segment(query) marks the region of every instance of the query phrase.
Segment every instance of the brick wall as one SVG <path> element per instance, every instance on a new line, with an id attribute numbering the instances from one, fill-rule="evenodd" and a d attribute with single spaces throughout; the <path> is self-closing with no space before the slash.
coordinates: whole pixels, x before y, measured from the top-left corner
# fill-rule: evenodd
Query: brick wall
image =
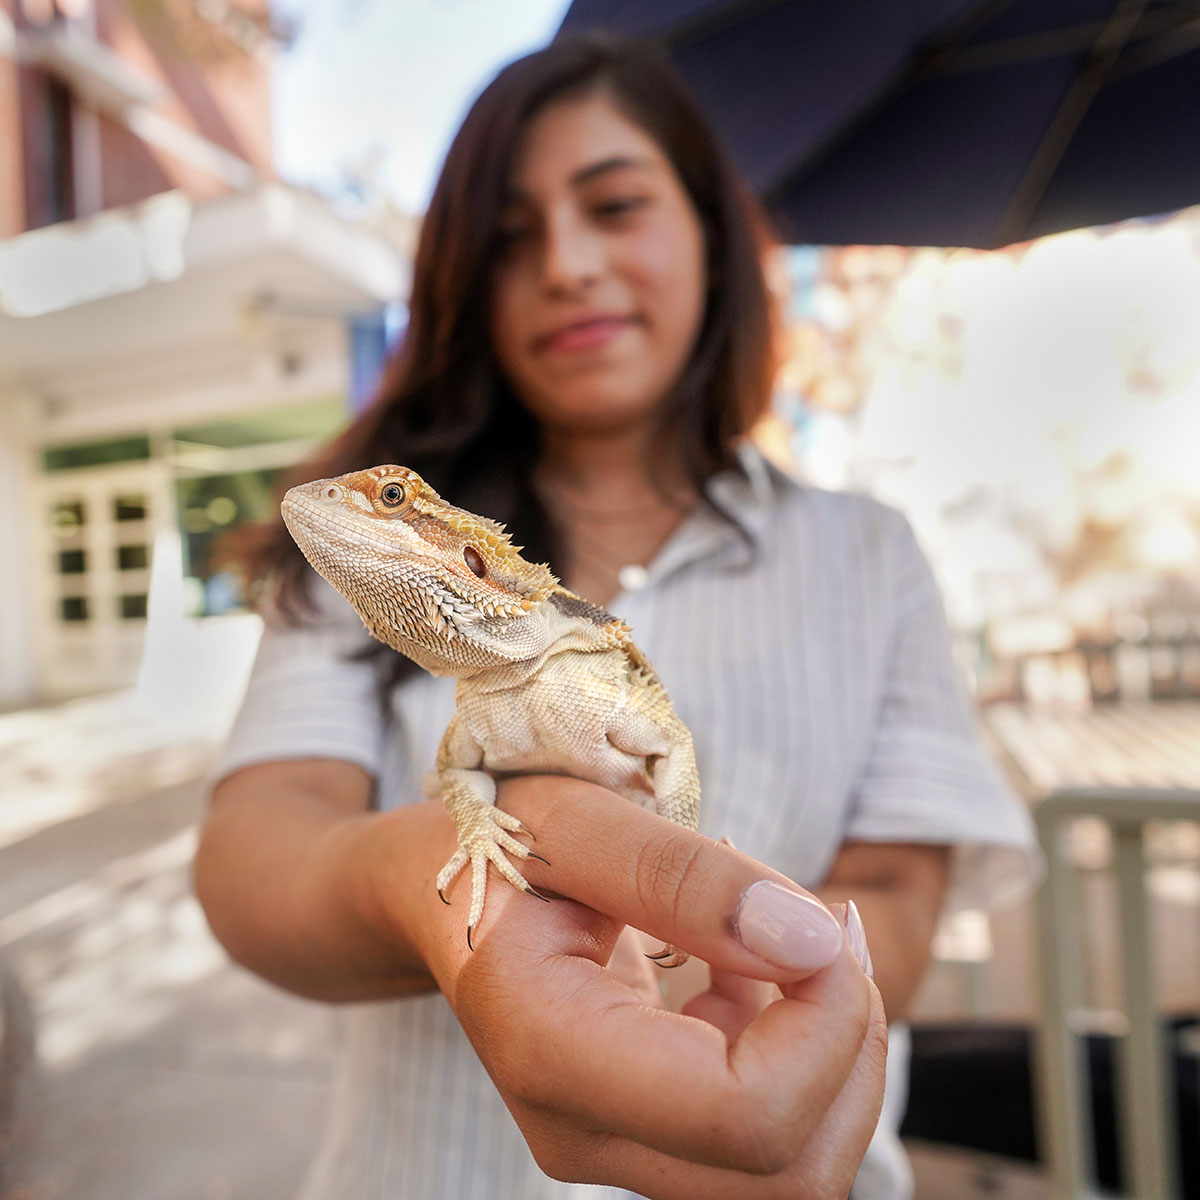
<path id="1" fill-rule="evenodd" d="M 182 17 L 168 24 L 139 8 L 135 19 L 126 0 L 97 0 L 98 35 L 138 71 L 162 84 L 167 95 L 157 110 L 181 126 L 200 134 L 269 174 L 271 167 L 271 143 L 268 64 L 248 55 L 206 23 Z M 121 204 L 176 186 L 200 198 L 224 190 L 220 181 L 155 147 L 148 146 L 115 122 L 102 118 L 103 192 L 105 206 Z M 185 12 L 186 4 L 163 1 L 164 10 L 174 15 Z"/>
<path id="2" fill-rule="evenodd" d="M 163 93 L 155 111 L 178 125 L 249 161 L 264 174 L 272 173 L 268 52 L 252 54 L 196 15 L 189 0 L 156 0 L 133 5 L 127 0 L 91 0 L 90 22 L 98 39 L 117 52 L 135 71 L 160 85 Z M 0 237 L 66 214 L 48 192 L 46 127 L 55 110 L 45 74 L 27 66 L 14 72 L 10 61 L 0 58 L 0 155 L 14 153 L 14 146 L 24 147 L 14 170 L 0 156 Z M 80 172 L 91 173 L 80 184 L 80 193 L 92 196 L 102 209 L 129 203 L 177 187 L 200 199 L 221 193 L 227 186 L 218 178 L 141 139 L 110 115 L 100 113 L 75 126 L 78 137 L 89 139 L 88 153 L 76 153 Z M 9 179 L 20 180 L 25 177 L 24 196 L 14 199 L 4 195 Z M 241 0 L 242 11 L 265 14 L 265 0 Z M 28 13 L 31 0 L 0 0 L 10 10 L 23 2 Z M 20 106 L 14 106 L 14 89 L 19 94 Z M 36 0 L 44 8 L 52 0 Z"/>

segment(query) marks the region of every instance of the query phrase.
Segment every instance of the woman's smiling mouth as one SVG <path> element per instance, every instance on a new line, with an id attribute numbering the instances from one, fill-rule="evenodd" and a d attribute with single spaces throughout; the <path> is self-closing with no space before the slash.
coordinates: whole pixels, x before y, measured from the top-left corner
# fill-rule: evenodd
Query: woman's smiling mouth
<path id="1" fill-rule="evenodd" d="M 535 339 L 534 346 L 535 353 L 569 352 L 596 348 L 604 346 L 621 333 L 637 323 L 635 317 L 606 314 L 571 322 Z"/>

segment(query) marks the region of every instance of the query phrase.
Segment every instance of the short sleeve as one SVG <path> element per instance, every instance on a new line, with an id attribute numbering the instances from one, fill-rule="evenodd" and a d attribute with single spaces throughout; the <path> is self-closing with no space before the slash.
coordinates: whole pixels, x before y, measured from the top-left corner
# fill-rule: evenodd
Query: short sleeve
<path id="1" fill-rule="evenodd" d="M 1013 900 L 1033 886 L 1040 872 L 1040 858 L 1029 813 L 983 749 L 954 669 L 942 603 L 933 575 L 906 521 L 892 513 L 895 522 L 888 544 L 892 615 L 882 687 L 870 749 L 858 783 L 846 835 L 847 840 L 952 843 L 957 847 L 946 908 L 978 907 Z"/>
<path id="2" fill-rule="evenodd" d="M 329 758 L 356 763 L 374 776 L 378 776 L 384 739 L 384 715 L 379 700 L 375 667 L 352 656 L 369 644 L 366 633 L 350 606 L 324 581 L 314 585 L 319 610 L 312 623 L 293 628 L 269 616 L 240 709 L 209 779 L 214 783 L 244 766 L 280 759 Z"/>

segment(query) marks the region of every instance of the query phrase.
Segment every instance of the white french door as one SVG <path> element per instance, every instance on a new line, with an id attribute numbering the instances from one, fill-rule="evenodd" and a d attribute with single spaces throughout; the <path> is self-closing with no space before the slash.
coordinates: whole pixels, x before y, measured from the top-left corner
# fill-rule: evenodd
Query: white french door
<path id="1" fill-rule="evenodd" d="M 137 679 L 148 612 L 153 547 L 158 533 L 175 525 L 168 467 L 163 463 L 141 462 L 48 473 L 41 477 L 36 542 L 39 572 L 40 674 L 45 692 L 53 696 L 68 696 L 131 685 Z"/>

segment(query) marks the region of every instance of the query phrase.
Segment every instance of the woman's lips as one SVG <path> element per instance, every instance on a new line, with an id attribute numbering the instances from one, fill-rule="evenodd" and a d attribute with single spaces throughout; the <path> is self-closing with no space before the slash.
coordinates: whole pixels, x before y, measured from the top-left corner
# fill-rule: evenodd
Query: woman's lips
<path id="1" fill-rule="evenodd" d="M 620 316 L 605 316 L 573 323 L 538 339 L 535 348 L 540 352 L 566 352 L 601 347 L 635 323 L 632 318 Z"/>

